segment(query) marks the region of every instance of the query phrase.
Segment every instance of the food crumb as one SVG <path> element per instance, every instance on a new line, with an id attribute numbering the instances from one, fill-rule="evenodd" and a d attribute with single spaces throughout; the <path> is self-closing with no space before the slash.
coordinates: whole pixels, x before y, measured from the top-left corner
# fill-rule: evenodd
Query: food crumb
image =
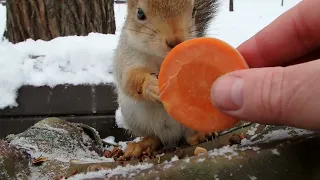
<path id="1" fill-rule="evenodd" d="M 194 156 L 197 156 L 201 154 L 206 154 L 208 151 L 204 148 L 200 147 L 196 147 L 194 151 Z"/>
<path id="2" fill-rule="evenodd" d="M 273 154 L 278 155 L 280 155 L 279 151 L 276 149 L 272 149 L 274 150 L 271 150 Z"/>

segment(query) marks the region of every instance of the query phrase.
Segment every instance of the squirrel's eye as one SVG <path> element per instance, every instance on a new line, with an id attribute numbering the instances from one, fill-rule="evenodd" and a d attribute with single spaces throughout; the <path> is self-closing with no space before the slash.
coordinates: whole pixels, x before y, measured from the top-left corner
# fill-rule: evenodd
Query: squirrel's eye
<path id="1" fill-rule="evenodd" d="M 196 8 L 194 6 L 192 13 L 192 18 L 195 18 L 196 10 Z"/>
<path id="2" fill-rule="evenodd" d="M 142 21 L 146 19 L 146 17 L 142 9 L 140 8 L 138 8 L 137 17 L 138 19 Z"/>

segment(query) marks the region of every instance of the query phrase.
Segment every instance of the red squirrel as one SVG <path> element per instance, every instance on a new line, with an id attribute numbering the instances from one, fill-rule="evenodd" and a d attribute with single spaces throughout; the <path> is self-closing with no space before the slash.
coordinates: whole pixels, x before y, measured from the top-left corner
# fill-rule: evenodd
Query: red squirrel
<path id="1" fill-rule="evenodd" d="M 216 15 L 218 8 L 218 0 L 127 0 L 127 15 L 114 56 L 113 63 L 113 73 L 115 81 L 115 86 L 118 97 L 117 101 L 120 107 L 124 122 L 129 132 L 137 136 L 143 136 L 142 142 L 128 144 L 124 156 L 127 157 L 139 157 L 144 149 L 155 150 L 162 145 L 169 146 L 176 145 L 183 138 L 190 146 L 204 141 L 207 133 L 196 132 L 184 126 L 172 118 L 165 110 L 159 98 L 159 91 L 157 75 L 159 72 L 162 62 L 170 50 L 179 44 L 189 39 L 205 36 L 207 28 Z"/>

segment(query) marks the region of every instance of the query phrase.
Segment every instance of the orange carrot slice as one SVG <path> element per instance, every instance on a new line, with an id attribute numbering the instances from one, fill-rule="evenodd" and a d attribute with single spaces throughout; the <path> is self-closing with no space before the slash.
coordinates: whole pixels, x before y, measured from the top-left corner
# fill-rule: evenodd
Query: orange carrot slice
<path id="1" fill-rule="evenodd" d="M 241 55 L 237 50 L 225 42 L 218 39 L 204 37 L 186 41 L 178 45 L 171 50 L 163 62 L 158 76 L 159 80 L 160 98 L 166 110 L 172 118 L 189 128 L 201 132 L 215 132 L 224 130 L 236 125 L 239 121 L 239 120 L 222 113 L 211 103 L 210 93 L 212 85 L 218 77 L 232 71 L 236 70 L 249 68 L 243 57 Z"/>

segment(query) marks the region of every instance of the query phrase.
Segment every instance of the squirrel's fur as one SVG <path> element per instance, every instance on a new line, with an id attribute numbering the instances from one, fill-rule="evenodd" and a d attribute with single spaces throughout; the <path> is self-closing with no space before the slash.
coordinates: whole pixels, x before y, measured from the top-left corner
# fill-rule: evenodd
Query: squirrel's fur
<path id="1" fill-rule="evenodd" d="M 113 72 L 119 104 L 125 125 L 134 135 L 148 137 L 157 137 L 165 145 L 174 145 L 182 138 L 187 138 L 193 131 L 183 126 L 168 115 L 163 106 L 159 100 L 159 92 L 157 76 L 164 58 L 170 50 L 173 47 L 181 42 L 192 38 L 204 36 L 209 24 L 216 14 L 218 7 L 218 0 L 128 0 L 127 5 L 127 14 L 126 18 L 115 53 L 113 61 Z M 146 18 L 144 21 L 137 18 L 138 8 L 141 8 Z"/>

